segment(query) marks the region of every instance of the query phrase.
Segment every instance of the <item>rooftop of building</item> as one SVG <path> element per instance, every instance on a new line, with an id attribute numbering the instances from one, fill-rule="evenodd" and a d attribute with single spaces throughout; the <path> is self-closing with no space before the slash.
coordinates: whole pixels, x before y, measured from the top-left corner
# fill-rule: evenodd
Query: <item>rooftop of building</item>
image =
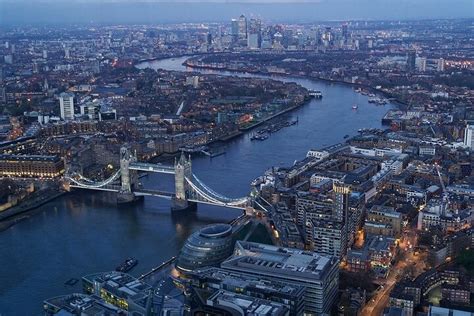
<path id="1" fill-rule="evenodd" d="M 378 235 L 367 236 L 366 246 L 371 250 L 376 251 L 385 251 L 389 250 L 391 246 L 395 243 L 396 239 L 390 237 Z"/>
<path id="2" fill-rule="evenodd" d="M 60 160 L 61 159 L 57 156 L 34 155 L 11 155 L 1 154 L 0 157 L 0 161 L 44 161 L 55 162 Z"/>
<path id="3" fill-rule="evenodd" d="M 111 271 L 109 272 L 92 274 L 83 277 L 83 280 L 87 281 L 91 283 L 98 283 L 102 284 L 102 287 L 118 296 L 128 298 L 138 299 L 140 297 L 138 296 L 149 295 L 149 290 L 153 289 L 149 285 L 143 282 L 128 274 L 115 271 Z"/>
<path id="4" fill-rule="evenodd" d="M 379 214 L 384 216 L 389 217 L 400 219 L 401 219 L 402 215 L 402 214 L 396 211 L 395 210 L 394 208 L 390 207 L 383 207 L 376 205 L 374 205 L 369 211 L 368 213 L 371 214 Z"/>
<path id="5" fill-rule="evenodd" d="M 296 285 L 284 283 L 282 282 L 265 280 L 260 277 L 254 277 L 242 274 L 238 272 L 230 271 L 218 268 L 207 268 L 209 269 L 200 270 L 194 273 L 193 276 L 199 278 L 213 279 L 222 282 L 223 284 L 230 285 L 243 289 L 249 287 L 257 288 L 262 291 L 292 295 L 298 295 L 304 293 L 304 287 Z"/>
<path id="6" fill-rule="evenodd" d="M 207 299 L 208 305 L 211 301 L 213 306 L 221 306 L 242 311 L 243 311 L 243 315 L 256 315 L 263 316 L 270 315 L 272 316 L 287 315 L 288 311 L 287 307 L 282 304 L 258 298 L 252 297 L 246 295 L 238 294 L 220 290 L 220 291 L 215 292 L 212 296 Z"/>
<path id="7" fill-rule="evenodd" d="M 127 313 L 123 310 L 116 307 L 104 301 L 100 298 L 94 295 L 90 296 L 83 294 L 74 293 L 74 294 L 63 295 L 45 300 L 44 305 L 47 315 L 126 315 Z"/>
<path id="8" fill-rule="evenodd" d="M 292 248 L 286 248 L 275 246 L 241 241 L 237 241 L 235 248 L 234 255 L 221 264 L 222 267 L 231 269 L 236 268 L 243 268 L 257 273 L 279 274 L 283 276 L 290 277 L 307 281 L 316 281 L 323 280 L 327 271 L 333 266 L 339 264 L 336 257 L 323 256 L 315 252 L 306 251 Z"/>

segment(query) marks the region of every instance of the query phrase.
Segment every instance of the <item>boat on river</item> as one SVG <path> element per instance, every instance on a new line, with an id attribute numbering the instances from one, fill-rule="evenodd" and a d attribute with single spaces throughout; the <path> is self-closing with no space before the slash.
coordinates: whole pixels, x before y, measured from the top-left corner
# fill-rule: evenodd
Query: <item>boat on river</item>
<path id="1" fill-rule="evenodd" d="M 310 96 L 317 99 L 321 99 L 323 96 L 321 91 L 317 90 L 309 90 L 309 96 Z"/>
<path id="2" fill-rule="evenodd" d="M 119 272 L 127 272 L 134 268 L 138 263 L 138 260 L 130 257 L 131 258 L 127 258 L 123 263 L 118 266 L 117 266 L 115 270 Z"/>

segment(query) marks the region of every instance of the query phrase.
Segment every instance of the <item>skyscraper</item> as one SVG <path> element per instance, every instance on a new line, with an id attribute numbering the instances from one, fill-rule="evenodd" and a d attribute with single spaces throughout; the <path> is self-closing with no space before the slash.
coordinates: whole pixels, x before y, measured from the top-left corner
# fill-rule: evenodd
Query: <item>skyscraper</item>
<path id="1" fill-rule="evenodd" d="M 66 93 L 61 93 L 60 98 L 59 96 L 60 106 L 60 115 L 61 119 L 66 120 L 73 120 L 74 118 L 74 94 L 65 92 Z"/>
<path id="2" fill-rule="evenodd" d="M 437 64 L 437 71 L 439 72 L 443 72 L 445 69 L 445 62 L 443 58 L 439 58 Z"/>
<path id="3" fill-rule="evenodd" d="M 239 18 L 238 23 L 238 36 L 239 40 L 246 40 L 247 38 L 247 18 L 243 15 L 242 14 Z"/>
<path id="4" fill-rule="evenodd" d="M 472 150 L 474 147 L 474 125 L 467 125 L 464 132 L 464 145 Z"/>
<path id="5" fill-rule="evenodd" d="M 233 43 L 238 41 L 239 29 L 239 23 L 237 19 L 232 19 L 231 22 L 231 33 Z"/>
<path id="6" fill-rule="evenodd" d="M 416 70 L 416 51 L 414 50 L 412 50 L 408 52 L 407 57 L 407 63 L 406 68 L 408 72 L 412 72 Z"/>
<path id="7" fill-rule="evenodd" d="M 256 49 L 261 47 L 261 21 L 257 19 L 251 19 L 249 23 L 248 30 L 247 46 L 252 49 Z"/>
<path id="8" fill-rule="evenodd" d="M 344 40 L 347 40 L 348 36 L 348 24 L 346 23 L 342 25 L 342 36 Z"/>
<path id="9" fill-rule="evenodd" d="M 419 58 L 418 65 L 419 71 L 424 72 L 426 71 L 427 59 L 426 57 L 421 57 L 423 58 Z"/>

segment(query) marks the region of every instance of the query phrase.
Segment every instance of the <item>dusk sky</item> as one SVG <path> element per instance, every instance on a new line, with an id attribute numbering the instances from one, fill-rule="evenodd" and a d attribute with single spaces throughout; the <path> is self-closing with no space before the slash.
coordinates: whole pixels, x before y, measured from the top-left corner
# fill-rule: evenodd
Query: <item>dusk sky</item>
<path id="1" fill-rule="evenodd" d="M 269 21 L 289 21 L 308 22 L 328 20 L 342 20 L 365 19 L 371 20 L 390 19 L 449 18 L 472 18 L 474 10 L 474 1 L 470 0 L 293 0 L 210 0 L 206 1 L 188 0 L 174 1 L 152 0 L 78 0 L 74 1 L 58 0 L 0 0 L 0 24 L 47 23 L 51 24 L 76 23 L 161 23 L 184 22 L 225 21 L 242 13 L 249 15 L 257 15 Z"/>

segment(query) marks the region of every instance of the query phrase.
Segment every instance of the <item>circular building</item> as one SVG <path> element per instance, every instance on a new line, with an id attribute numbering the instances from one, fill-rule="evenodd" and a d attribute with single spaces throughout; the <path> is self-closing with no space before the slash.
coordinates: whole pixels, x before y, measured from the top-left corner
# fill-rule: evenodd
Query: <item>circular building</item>
<path id="1" fill-rule="evenodd" d="M 227 224 L 213 224 L 205 227 L 194 233 L 187 239 L 176 260 L 176 268 L 182 272 L 188 272 L 202 267 L 215 266 L 222 262 L 232 254 L 233 249 L 232 226 Z"/>

